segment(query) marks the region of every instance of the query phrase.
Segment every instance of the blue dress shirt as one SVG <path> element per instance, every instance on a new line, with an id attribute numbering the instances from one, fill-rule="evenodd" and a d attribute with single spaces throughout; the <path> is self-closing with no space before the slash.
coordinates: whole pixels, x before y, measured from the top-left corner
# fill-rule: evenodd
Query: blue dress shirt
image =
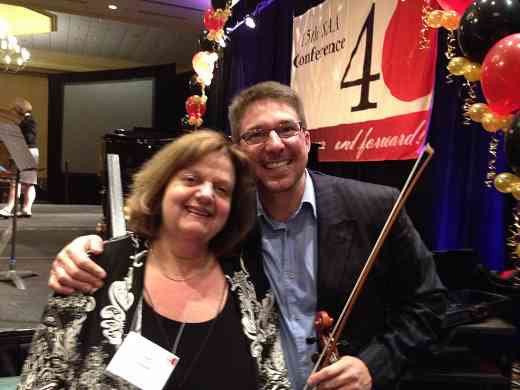
<path id="1" fill-rule="evenodd" d="M 281 312 L 281 331 L 282 345 L 291 383 L 295 389 L 302 389 L 313 367 L 311 357 L 317 350 L 317 343 L 307 344 L 307 338 L 315 336 L 314 322 L 317 302 L 317 218 L 315 192 L 310 175 L 306 172 L 305 188 L 301 203 L 295 213 L 285 222 L 274 221 L 268 217 L 258 199 L 258 214 L 260 222 L 262 237 L 262 253 L 265 272 L 268 278 Z"/>

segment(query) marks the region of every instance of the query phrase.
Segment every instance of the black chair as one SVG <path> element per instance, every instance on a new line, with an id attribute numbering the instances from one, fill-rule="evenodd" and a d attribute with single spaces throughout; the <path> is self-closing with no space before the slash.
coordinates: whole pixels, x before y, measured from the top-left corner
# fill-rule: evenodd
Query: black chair
<path id="1" fill-rule="evenodd" d="M 433 389 L 460 390 L 511 390 L 512 363 L 518 351 L 518 335 L 516 327 L 512 323 L 513 301 L 510 297 L 501 295 L 496 289 L 490 289 L 482 274 L 482 266 L 478 264 L 477 257 L 474 251 L 469 248 L 451 251 L 433 252 L 439 276 L 449 291 L 448 295 L 449 301 L 448 311 L 444 324 L 444 333 L 439 343 L 433 346 L 426 352 L 405 372 L 398 385 L 399 390 Z"/>

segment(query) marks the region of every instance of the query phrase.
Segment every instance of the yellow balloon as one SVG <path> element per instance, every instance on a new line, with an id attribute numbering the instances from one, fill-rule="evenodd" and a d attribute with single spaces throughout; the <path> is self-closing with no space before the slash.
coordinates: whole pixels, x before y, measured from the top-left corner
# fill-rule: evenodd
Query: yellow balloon
<path id="1" fill-rule="evenodd" d="M 427 17 L 426 22 L 427 25 L 432 28 L 438 28 L 442 26 L 442 20 L 444 12 L 445 11 L 439 10 L 435 10 L 431 12 L 430 12 Z"/>
<path id="2" fill-rule="evenodd" d="M 199 51 L 193 56 L 192 61 L 193 68 L 197 74 L 199 79 L 207 86 L 211 85 L 215 63 L 218 59 L 218 55 L 214 52 L 203 51 Z"/>
<path id="3" fill-rule="evenodd" d="M 513 184 L 517 184 L 520 183 L 520 178 L 511 173 L 506 172 L 500 174 L 495 177 L 494 181 L 494 185 L 496 189 L 500 192 L 505 193 L 511 193 Z"/>
<path id="4" fill-rule="evenodd" d="M 517 245 L 514 252 L 515 252 L 515 253 L 519 258 L 520 256 L 520 245 Z"/>
<path id="5" fill-rule="evenodd" d="M 469 62 L 466 58 L 462 57 L 453 57 L 449 62 L 447 66 L 448 71 L 452 74 L 455 75 L 459 76 L 464 74 L 465 72 L 465 66 L 469 64 Z"/>
<path id="6" fill-rule="evenodd" d="M 483 114 L 489 112 L 489 108 L 487 104 L 483 103 L 476 103 L 472 105 L 468 109 L 467 113 L 470 118 L 474 121 L 480 123 L 482 119 Z"/>
<path id="7" fill-rule="evenodd" d="M 455 11 L 451 10 L 449 11 L 444 11 L 441 20 L 441 25 L 448 30 L 452 31 L 457 29 L 459 27 L 460 19 L 459 15 Z"/>
<path id="8" fill-rule="evenodd" d="M 498 131 L 501 127 L 501 123 L 500 121 L 495 114 L 491 112 L 487 112 L 482 115 L 482 118 L 481 123 L 483 127 L 486 131 L 494 133 L 494 132 Z"/>
<path id="9" fill-rule="evenodd" d="M 497 118 L 500 123 L 500 128 L 503 129 L 509 129 L 511 126 L 513 118 L 513 115 L 509 114 L 511 115 L 499 116 Z"/>
<path id="10" fill-rule="evenodd" d="M 477 63 L 469 62 L 464 68 L 464 76 L 468 81 L 472 82 L 480 80 L 481 69 L 481 65 Z"/>
<path id="11" fill-rule="evenodd" d="M 511 192 L 514 197 L 516 200 L 520 200 L 520 182 L 519 182 L 512 184 L 511 188 Z"/>
<path id="12" fill-rule="evenodd" d="M 466 113 L 472 119 L 470 120 L 480 123 L 482 120 L 482 115 L 483 115 L 487 112 L 489 112 L 489 108 L 487 104 L 485 103 L 477 103 L 470 105 Z"/>

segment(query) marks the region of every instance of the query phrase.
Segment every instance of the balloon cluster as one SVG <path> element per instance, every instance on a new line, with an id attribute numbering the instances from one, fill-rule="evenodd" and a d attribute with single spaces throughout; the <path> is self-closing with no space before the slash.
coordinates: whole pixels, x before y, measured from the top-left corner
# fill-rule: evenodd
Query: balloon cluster
<path id="1" fill-rule="evenodd" d="M 490 155 L 487 178 L 495 179 L 485 183 L 490 187 L 492 182 L 495 188 L 502 193 L 511 193 L 518 202 L 513 214 L 515 222 L 510 230 L 511 235 L 507 245 L 514 249 L 510 255 L 518 260 L 516 267 L 520 271 L 520 0 L 436 0 L 442 10 L 427 10 L 423 20 L 428 27 L 435 28 L 443 27 L 448 30 L 447 37 L 448 81 L 453 76 L 463 76 L 468 91 L 464 106 L 465 124 L 469 124 L 471 120 L 481 124 L 486 131 L 493 133 L 503 129 L 505 135 L 506 153 L 509 165 L 513 172 L 506 172 L 496 175 L 495 170 L 497 137 L 492 135 L 489 148 Z M 480 83 L 485 102 L 476 102 L 477 96 L 475 90 L 476 81 Z"/>
<path id="2" fill-rule="evenodd" d="M 434 28 L 438 28 L 443 27 L 450 31 L 456 30 L 458 28 L 460 21 L 460 15 L 456 11 L 450 10 L 445 11 L 443 10 L 433 10 L 427 15 L 426 22 L 429 27 Z"/>
<path id="3" fill-rule="evenodd" d="M 470 119 L 478 123 L 481 123 L 482 127 L 487 131 L 492 133 L 496 132 L 501 129 L 508 129 L 512 122 L 513 116 L 512 114 L 501 115 L 491 110 L 487 104 L 483 103 L 474 103 L 467 109 L 466 114 Z"/>
<path id="4" fill-rule="evenodd" d="M 202 118 L 206 111 L 207 97 L 205 93 L 206 88 L 211 84 L 216 63 L 218 61 L 221 48 L 225 45 L 225 38 L 224 27 L 231 14 L 231 1 L 227 1 L 223 9 L 208 9 L 204 12 L 203 21 L 205 28 L 203 40 L 211 42 L 210 47 L 205 50 L 199 50 L 192 58 L 192 64 L 195 75 L 194 80 L 190 82 L 192 87 L 196 85 L 200 87 L 200 95 L 196 94 L 187 98 L 185 105 L 187 114 L 182 118 L 183 125 L 198 128 L 204 123 Z"/>
<path id="5" fill-rule="evenodd" d="M 202 117 L 206 112 L 206 108 L 207 96 L 205 95 L 201 96 L 197 95 L 191 95 L 186 101 L 185 106 L 187 113 L 187 123 L 192 126 L 197 127 L 197 128 L 201 126 L 203 122 Z"/>
<path id="6" fill-rule="evenodd" d="M 430 6 L 431 0 L 426 0 L 427 7 L 423 7 L 423 24 L 428 28 L 438 28 L 443 27 L 448 30 L 447 39 L 447 47 L 446 56 L 449 60 L 454 56 L 456 39 L 455 38 L 454 31 L 459 28 L 460 20 L 464 10 L 473 0 L 437 0 L 442 9 L 434 9 Z"/>
<path id="7" fill-rule="evenodd" d="M 230 8 L 216 9 L 218 10 L 209 9 L 205 11 L 203 21 L 205 26 L 207 30 L 207 39 L 214 42 L 221 42 L 222 39 L 224 39 L 224 27 L 231 14 Z"/>
<path id="8" fill-rule="evenodd" d="M 513 173 L 502 173 L 495 178 L 495 188 L 501 192 L 512 193 L 516 200 L 520 200 L 520 119 L 520 111 L 513 119 L 510 128 L 506 131 L 505 136 L 506 156 Z M 509 236 L 506 243 L 509 248 L 511 248 L 510 252 L 511 258 L 515 261 L 513 264 L 519 272 L 515 278 L 520 285 L 520 201 L 516 205 L 513 209 L 513 221 L 509 229 Z"/>
<path id="9" fill-rule="evenodd" d="M 502 0 L 475 0 L 436 0 L 443 10 L 433 10 L 427 15 L 426 22 L 432 28 L 443 27 L 451 31 L 457 30 L 457 41 L 462 55 L 449 58 L 447 69 L 451 75 L 462 76 L 469 82 L 480 81 L 486 103 L 467 104 L 465 108 L 465 116 L 474 121 L 481 123 L 485 130 L 492 132 L 508 129 L 512 122 L 513 114 L 520 109 L 520 89 L 513 86 L 520 86 L 520 1 Z"/>

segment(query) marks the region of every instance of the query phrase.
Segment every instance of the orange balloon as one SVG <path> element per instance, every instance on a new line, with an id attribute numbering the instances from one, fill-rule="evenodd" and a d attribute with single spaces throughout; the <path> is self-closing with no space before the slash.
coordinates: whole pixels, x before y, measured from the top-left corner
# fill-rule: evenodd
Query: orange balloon
<path id="1" fill-rule="evenodd" d="M 441 25 L 448 30 L 452 31 L 457 29 L 459 26 L 460 21 L 460 17 L 457 13 L 456 11 L 451 10 L 449 11 L 444 11 L 444 12 L 441 19 Z"/>

